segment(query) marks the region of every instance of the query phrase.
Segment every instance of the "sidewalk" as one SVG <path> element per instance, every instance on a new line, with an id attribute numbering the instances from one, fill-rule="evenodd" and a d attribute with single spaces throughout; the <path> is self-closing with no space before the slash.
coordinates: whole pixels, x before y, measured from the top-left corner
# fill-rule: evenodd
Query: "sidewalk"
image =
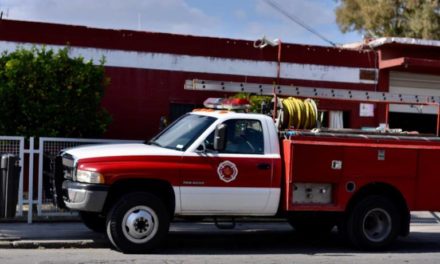
<path id="1" fill-rule="evenodd" d="M 91 248 L 108 247 L 110 246 L 104 234 L 97 233 L 90 230 L 80 222 L 63 222 L 61 223 L 35 223 L 31 224 L 23 223 L 0 223 L 0 248 Z"/>
<path id="2" fill-rule="evenodd" d="M 28 224 L 26 223 L 0 223 L 0 248 L 105 248 L 110 247 L 110 243 L 106 239 L 105 234 L 96 233 L 90 230 L 80 222 L 48 222 Z M 230 233 L 254 230 L 272 232 L 284 232 L 293 230 L 286 222 L 237 222 L 236 228 L 232 230 L 220 230 L 215 227 L 213 223 L 209 222 L 188 223 L 184 222 L 178 222 L 171 225 L 170 232 L 175 232 L 184 233 L 190 235 L 196 233 L 215 233 L 219 232 L 226 233 Z M 430 234 L 438 237 L 440 232 L 440 214 L 432 214 L 428 212 L 420 212 L 412 214 L 411 232 L 425 233 L 429 236 Z"/>

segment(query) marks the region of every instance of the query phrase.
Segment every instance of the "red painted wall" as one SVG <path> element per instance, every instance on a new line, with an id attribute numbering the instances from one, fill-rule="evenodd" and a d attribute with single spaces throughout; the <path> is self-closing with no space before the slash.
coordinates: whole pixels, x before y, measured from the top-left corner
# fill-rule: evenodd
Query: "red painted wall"
<path id="1" fill-rule="evenodd" d="M 122 30 L 99 29 L 77 26 L 8 20 L 0 20 L 0 40 L 66 45 L 85 47 L 95 47 L 112 49 L 169 53 L 230 58 L 237 58 L 272 61 L 277 59 L 277 48 L 255 49 L 251 41 L 222 38 L 202 37 L 183 35 Z M 292 44 L 283 44 L 282 60 L 291 62 L 353 67 L 375 67 L 375 52 L 367 50 L 351 50 L 327 47 Z"/>
<path id="2" fill-rule="evenodd" d="M 185 79 L 209 79 L 231 81 L 239 81 L 272 83 L 274 78 L 261 78 L 238 75 L 226 75 L 173 71 L 114 67 L 106 67 L 106 72 L 111 79 L 111 83 L 107 89 L 102 105 L 112 114 L 113 121 L 104 137 L 111 138 L 146 139 L 158 132 L 160 116 L 169 116 L 170 103 L 201 104 L 206 97 L 213 96 L 224 96 L 220 93 L 211 93 L 191 91 L 185 91 L 183 87 Z M 0 41 L 7 41 L 64 45 L 79 47 L 90 47 L 129 51 L 135 51 L 189 55 L 252 60 L 273 61 L 277 59 L 277 48 L 255 49 L 251 41 L 157 33 L 120 30 L 99 29 L 76 26 L 6 20 L 0 20 Z M 351 50 L 328 47 L 313 46 L 293 44 L 283 44 L 282 57 L 283 62 L 364 68 L 377 68 L 377 52 L 369 50 Z M 376 126 L 382 117 L 364 118 L 359 118 L 359 104 L 335 101 L 320 100 L 320 109 L 350 111 L 350 126 L 357 128 L 364 126 Z M 359 84 L 335 82 L 283 79 L 281 83 L 304 86 L 370 90 L 376 90 L 377 86 L 373 84 Z"/>

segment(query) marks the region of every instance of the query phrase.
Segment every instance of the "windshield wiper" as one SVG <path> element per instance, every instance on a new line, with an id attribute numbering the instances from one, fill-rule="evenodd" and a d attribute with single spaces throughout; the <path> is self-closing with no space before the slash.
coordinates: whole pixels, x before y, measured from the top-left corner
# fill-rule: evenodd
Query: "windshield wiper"
<path id="1" fill-rule="evenodd" d="M 150 140 L 150 141 L 147 142 L 147 144 L 152 145 L 159 146 L 157 147 L 161 147 L 163 146 L 155 141 Z"/>

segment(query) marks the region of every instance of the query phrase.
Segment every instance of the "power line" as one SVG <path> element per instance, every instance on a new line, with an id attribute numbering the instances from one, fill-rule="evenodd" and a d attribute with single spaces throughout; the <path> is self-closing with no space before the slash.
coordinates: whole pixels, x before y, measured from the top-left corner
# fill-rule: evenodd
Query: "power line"
<path id="1" fill-rule="evenodd" d="M 295 23 L 299 25 L 308 31 L 317 36 L 324 41 L 335 47 L 336 46 L 338 46 L 333 42 L 322 35 L 306 24 L 300 20 L 300 19 L 293 15 L 288 12 L 284 9 L 277 3 L 275 1 L 269 0 L 265 0 L 266 3 L 276 10 L 281 13 Z"/>

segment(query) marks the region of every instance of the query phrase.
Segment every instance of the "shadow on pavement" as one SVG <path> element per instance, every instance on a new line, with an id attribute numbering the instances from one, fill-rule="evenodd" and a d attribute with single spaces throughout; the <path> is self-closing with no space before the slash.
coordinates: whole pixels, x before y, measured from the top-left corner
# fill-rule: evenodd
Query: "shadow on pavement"
<path id="1" fill-rule="evenodd" d="M 431 253 L 440 252 L 440 233 L 428 233 L 412 232 L 409 237 L 399 238 L 393 246 L 386 251 L 378 252 L 365 252 L 354 249 L 336 232 L 325 237 L 317 238 L 304 237 L 296 234 L 294 230 L 287 231 L 256 231 L 248 232 L 244 231 L 236 232 L 196 233 L 183 231 L 170 233 L 166 241 L 161 248 L 151 253 L 170 254 L 189 254 L 210 255 L 235 254 L 239 255 L 248 254 L 304 254 L 308 255 L 321 254 L 350 256 L 350 253 L 355 254 L 363 253 L 368 254 L 380 254 L 385 252 L 392 253 Z"/>

